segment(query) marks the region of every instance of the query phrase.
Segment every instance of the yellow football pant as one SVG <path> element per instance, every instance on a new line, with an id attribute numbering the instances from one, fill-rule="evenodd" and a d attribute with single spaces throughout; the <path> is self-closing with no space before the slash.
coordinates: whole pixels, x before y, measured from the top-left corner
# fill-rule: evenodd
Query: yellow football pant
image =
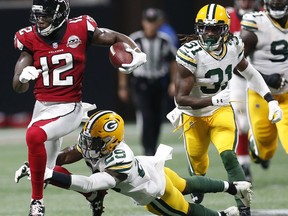
<path id="1" fill-rule="evenodd" d="M 147 210 L 157 215 L 187 215 L 189 208 L 189 204 L 186 200 L 182 194 L 182 191 L 185 189 L 186 185 L 186 180 L 182 178 L 177 174 L 169 168 L 165 168 L 166 186 L 164 195 L 159 199 L 156 199 L 152 202 L 146 206 Z"/>
<path id="2" fill-rule="evenodd" d="M 183 129 L 184 143 L 188 157 L 189 162 L 193 173 L 200 175 L 205 175 L 209 166 L 209 161 L 208 152 L 210 143 L 212 142 L 216 148 L 219 154 L 227 150 L 231 150 L 235 151 L 237 143 L 237 130 L 233 111 L 230 106 L 226 106 L 220 108 L 210 116 L 204 117 L 196 117 L 182 114 Z"/>
<path id="3" fill-rule="evenodd" d="M 172 170 L 168 168 L 165 168 L 166 186 L 164 195 L 160 198 L 156 199 L 150 203 L 146 206 L 147 210 L 154 214 L 158 215 L 169 216 L 186 216 L 190 215 L 197 216 L 219 216 L 218 212 L 204 207 L 203 205 L 191 203 L 187 202 L 182 194 L 187 185 L 186 180 L 182 178 L 176 173 Z"/>
<path id="4" fill-rule="evenodd" d="M 278 146 L 278 137 L 287 155 L 288 153 L 288 138 L 287 134 L 288 130 L 288 93 L 280 95 L 274 95 L 274 97 L 279 103 L 279 105 L 283 112 L 283 117 L 281 121 L 275 124 L 271 123 L 271 122 L 268 118 L 269 110 L 267 102 L 257 93 L 251 90 L 248 90 L 248 117 L 251 130 L 252 134 L 252 138 L 254 141 L 253 151 L 260 159 L 264 160 L 268 160 L 272 158 Z"/>

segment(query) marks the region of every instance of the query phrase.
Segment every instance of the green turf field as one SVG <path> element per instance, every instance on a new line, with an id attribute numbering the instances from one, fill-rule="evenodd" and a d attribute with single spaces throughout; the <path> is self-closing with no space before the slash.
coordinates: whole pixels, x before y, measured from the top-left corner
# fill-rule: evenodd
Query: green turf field
<path id="1" fill-rule="evenodd" d="M 25 129 L 0 129 L 0 164 L 1 168 L 0 177 L 0 195 L 1 199 L 0 206 L 0 215 L 11 216 L 20 216 L 27 215 L 30 201 L 30 183 L 27 179 L 23 179 L 19 184 L 14 183 L 14 171 L 26 160 Z M 254 198 L 252 208 L 254 213 L 251 215 L 288 215 L 288 174 L 287 170 L 288 158 L 280 145 L 268 171 L 264 170 L 258 165 L 252 165 Z M 92 215 L 87 202 L 81 195 L 74 192 L 56 188 L 50 185 L 45 190 L 46 216 L 79 216 Z M 137 216 L 150 215 L 143 208 L 135 205 L 130 199 L 111 190 L 108 194 L 105 200 L 105 211 L 104 215 L 111 216 Z M 166 164 L 183 176 L 187 176 L 187 165 L 181 138 L 179 140 L 180 132 L 172 133 L 172 128 L 169 124 L 165 124 L 161 138 L 161 143 L 170 145 L 174 147 L 173 159 Z M 206 194 L 203 205 L 217 210 L 226 208 L 235 204 L 232 196 L 222 193 L 216 194 Z M 210 147 L 210 167 L 207 176 L 215 178 L 226 179 L 226 174 L 219 157 L 213 146 Z M 129 144 L 136 154 L 141 154 L 141 148 L 139 144 L 139 136 L 135 124 L 126 124 L 125 140 Z M 71 171 L 80 174 L 90 174 L 84 163 L 80 162 L 76 164 L 65 166 Z M 75 143 L 79 130 L 66 137 L 65 136 L 63 147 Z M 274 210 L 274 214 L 267 210 Z M 186 200 L 190 201 L 188 195 Z"/>

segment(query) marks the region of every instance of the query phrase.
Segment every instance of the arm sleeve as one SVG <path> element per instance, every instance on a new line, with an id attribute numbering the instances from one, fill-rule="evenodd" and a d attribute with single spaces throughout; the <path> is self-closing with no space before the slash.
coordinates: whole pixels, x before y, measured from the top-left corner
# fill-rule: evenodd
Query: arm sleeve
<path id="1" fill-rule="evenodd" d="M 93 174 L 90 176 L 89 177 L 81 175 L 71 175 L 71 185 L 69 189 L 72 190 L 86 193 L 91 192 L 96 190 L 100 190 L 112 188 L 116 186 L 116 182 L 114 178 L 112 176 L 105 172 L 99 172 L 94 174 Z"/>
<path id="2" fill-rule="evenodd" d="M 246 69 L 239 73 L 247 80 L 248 86 L 248 87 L 255 91 L 263 97 L 268 93 L 270 93 L 270 90 L 260 73 L 249 63 Z"/>

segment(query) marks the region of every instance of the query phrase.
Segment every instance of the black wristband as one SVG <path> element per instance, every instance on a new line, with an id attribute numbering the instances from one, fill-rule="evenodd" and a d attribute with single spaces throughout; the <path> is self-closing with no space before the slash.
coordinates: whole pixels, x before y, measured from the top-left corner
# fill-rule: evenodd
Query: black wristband
<path id="1" fill-rule="evenodd" d="M 264 99 L 268 102 L 269 102 L 273 100 L 275 100 L 270 92 L 268 92 L 268 93 L 264 95 Z"/>
<path id="2" fill-rule="evenodd" d="M 229 187 L 226 192 L 232 195 L 236 195 L 237 194 L 237 190 L 235 185 L 233 183 L 229 183 Z"/>

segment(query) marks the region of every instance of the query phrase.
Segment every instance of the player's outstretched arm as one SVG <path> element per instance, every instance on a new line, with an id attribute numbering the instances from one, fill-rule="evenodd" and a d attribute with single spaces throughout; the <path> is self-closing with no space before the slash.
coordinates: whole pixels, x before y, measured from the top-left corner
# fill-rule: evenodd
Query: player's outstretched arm
<path id="1" fill-rule="evenodd" d="M 61 166 L 65 164 L 71 164 L 80 160 L 84 157 L 82 155 L 77 149 L 77 144 L 75 144 L 75 145 L 67 147 L 60 151 L 57 157 L 56 161 L 56 165 Z"/>
<path id="2" fill-rule="evenodd" d="M 124 42 L 128 44 L 131 48 L 127 48 L 126 52 L 130 52 L 133 57 L 132 63 L 123 65 L 122 66 L 119 70 L 120 71 L 128 74 L 146 62 L 146 54 L 142 52 L 135 42 L 129 37 L 127 35 L 105 28 L 96 28 L 93 35 L 92 44 L 95 45 L 110 46 L 118 42 Z"/>

